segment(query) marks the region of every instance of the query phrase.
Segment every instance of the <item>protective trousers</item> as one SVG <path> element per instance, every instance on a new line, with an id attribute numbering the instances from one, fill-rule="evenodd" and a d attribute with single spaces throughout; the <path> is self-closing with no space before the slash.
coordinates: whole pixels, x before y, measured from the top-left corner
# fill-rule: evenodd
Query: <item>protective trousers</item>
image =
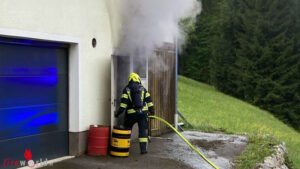
<path id="1" fill-rule="evenodd" d="M 136 113 L 132 114 L 127 114 L 125 118 L 125 124 L 124 124 L 126 128 L 131 129 L 132 129 L 133 125 L 137 122 L 138 123 L 139 133 L 139 139 L 141 154 L 143 154 L 147 153 L 147 148 L 148 138 L 146 132 L 146 131 L 148 128 L 147 113 L 140 114 Z"/>

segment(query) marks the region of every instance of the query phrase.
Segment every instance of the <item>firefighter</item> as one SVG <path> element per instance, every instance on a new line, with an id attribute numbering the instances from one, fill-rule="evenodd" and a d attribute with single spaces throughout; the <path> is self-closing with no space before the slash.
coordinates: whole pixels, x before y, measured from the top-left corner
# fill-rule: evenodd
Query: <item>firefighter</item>
<path id="1" fill-rule="evenodd" d="M 140 148 L 141 154 L 146 154 L 147 152 L 148 137 L 147 136 L 146 131 L 148 128 L 148 123 L 147 118 L 148 114 L 150 115 L 154 115 L 154 106 L 152 102 L 152 100 L 148 91 L 142 86 L 141 81 L 139 75 L 135 73 L 131 73 L 128 80 L 128 84 L 123 91 L 121 99 L 120 107 L 118 111 L 115 116 L 116 117 L 117 117 L 125 111 L 126 112 L 124 125 L 126 128 L 131 130 L 133 126 L 136 122 L 138 123 L 139 133 L 139 138 Z"/>

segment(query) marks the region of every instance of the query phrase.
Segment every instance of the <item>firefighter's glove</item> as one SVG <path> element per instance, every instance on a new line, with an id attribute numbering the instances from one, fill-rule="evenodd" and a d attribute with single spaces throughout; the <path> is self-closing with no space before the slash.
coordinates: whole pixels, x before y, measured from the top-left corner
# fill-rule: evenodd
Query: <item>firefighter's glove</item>
<path id="1" fill-rule="evenodd" d="M 144 115 L 144 112 L 140 109 L 137 110 L 137 111 L 139 115 Z"/>
<path id="2" fill-rule="evenodd" d="M 120 114 L 118 112 L 114 112 L 114 117 L 117 118 L 118 118 Z"/>

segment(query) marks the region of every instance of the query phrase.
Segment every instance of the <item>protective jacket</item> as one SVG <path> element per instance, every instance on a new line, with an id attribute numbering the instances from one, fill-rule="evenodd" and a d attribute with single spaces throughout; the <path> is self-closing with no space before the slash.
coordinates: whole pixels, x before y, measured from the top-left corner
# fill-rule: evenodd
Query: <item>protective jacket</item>
<path id="1" fill-rule="evenodd" d="M 117 114 L 118 115 L 125 111 L 126 109 L 126 115 L 137 113 L 140 110 L 142 110 L 146 115 L 148 112 L 149 111 L 151 115 L 154 115 L 154 107 L 150 94 L 141 84 L 133 82 L 130 82 L 125 88 L 123 91 L 121 99 L 120 107 Z M 140 98 L 140 99 L 138 98 L 139 96 Z"/>

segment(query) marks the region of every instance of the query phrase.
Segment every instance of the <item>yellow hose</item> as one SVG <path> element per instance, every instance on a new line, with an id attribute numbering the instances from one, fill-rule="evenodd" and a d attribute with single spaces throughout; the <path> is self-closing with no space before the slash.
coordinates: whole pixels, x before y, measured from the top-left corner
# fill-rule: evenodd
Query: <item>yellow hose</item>
<path id="1" fill-rule="evenodd" d="M 208 163 L 213 167 L 216 169 L 220 169 L 218 167 L 209 160 L 196 148 L 184 137 L 181 133 L 170 124 L 168 122 L 161 118 L 156 116 L 151 115 L 147 117 L 152 118 L 159 120 L 167 125 L 177 133 L 191 148 L 196 152 Z"/>

